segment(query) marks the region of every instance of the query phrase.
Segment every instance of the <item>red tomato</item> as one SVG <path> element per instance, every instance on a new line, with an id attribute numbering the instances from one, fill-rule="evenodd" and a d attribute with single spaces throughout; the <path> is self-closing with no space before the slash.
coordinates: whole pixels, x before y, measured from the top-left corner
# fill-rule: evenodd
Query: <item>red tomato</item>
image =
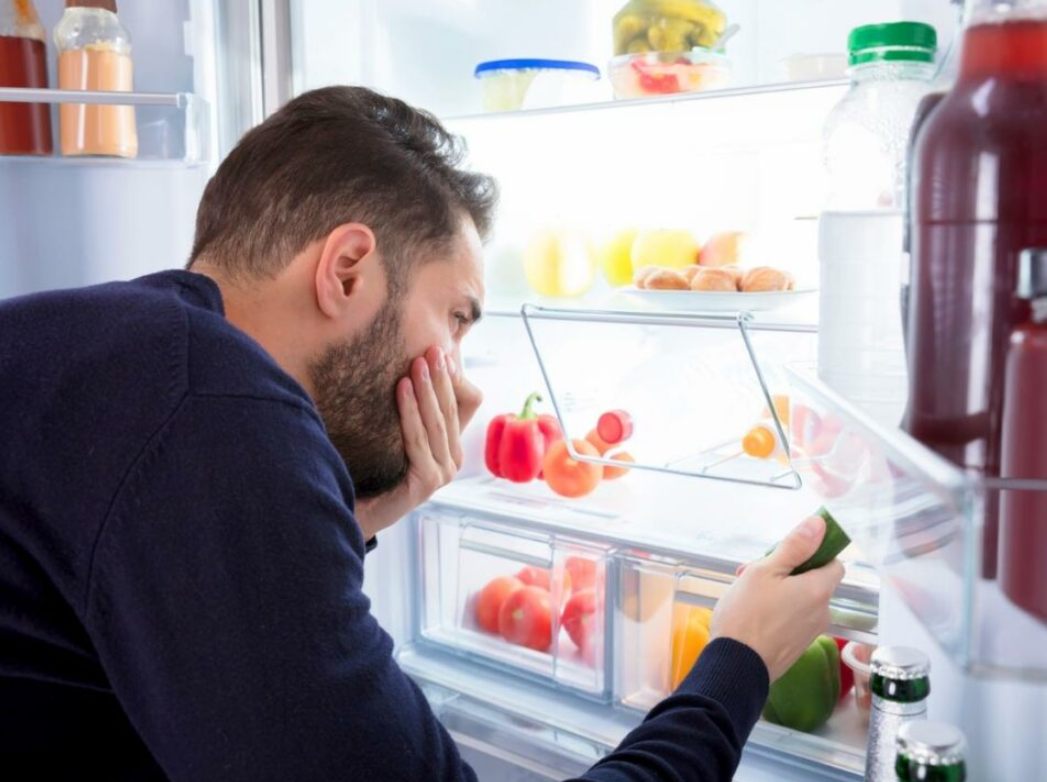
<path id="1" fill-rule="evenodd" d="M 503 576 L 492 579 L 479 593 L 476 599 L 474 609 L 477 625 L 482 629 L 490 633 L 499 633 L 499 612 L 506 599 L 513 593 L 522 588 L 524 584 L 518 579 L 510 576 Z"/>
<path id="2" fill-rule="evenodd" d="M 531 566 L 526 566 L 517 573 L 515 577 L 525 585 L 540 587 L 548 591 L 551 590 L 551 574 L 548 569 Z M 566 596 L 571 590 L 572 578 L 569 571 L 565 571 L 563 575 L 562 593 Z"/>
<path id="3" fill-rule="evenodd" d="M 551 645 L 551 599 L 548 591 L 536 586 L 525 586 L 510 595 L 501 606 L 498 625 L 500 633 L 507 641 L 543 652 L 548 651 Z"/>
<path id="4" fill-rule="evenodd" d="M 579 590 L 572 596 L 564 608 L 561 619 L 561 625 L 577 648 L 584 654 L 590 647 L 596 627 L 597 596 L 595 589 L 590 589 Z"/>
<path id="5" fill-rule="evenodd" d="M 575 460 L 568 451 L 566 440 L 561 440 L 552 444 L 546 453 L 543 463 L 543 469 L 545 481 L 553 491 L 565 497 L 574 498 L 585 496 L 596 489 L 603 477 L 603 466 Z M 583 456 L 598 456 L 598 449 L 586 440 L 573 440 L 572 444 L 576 453 Z"/>
<path id="6" fill-rule="evenodd" d="M 596 584 L 597 568 L 597 563 L 593 560 L 582 557 L 572 557 L 567 558 L 564 563 L 565 573 L 565 583 L 567 573 L 570 577 L 570 583 L 576 592 L 586 589 L 594 588 Z"/>
<path id="7" fill-rule="evenodd" d="M 854 671 L 841 660 L 840 665 L 841 680 L 840 695 L 840 700 L 844 699 L 854 686 Z M 846 639 L 835 637 L 833 638 L 839 650 L 842 652 L 844 646 L 848 643 Z"/>

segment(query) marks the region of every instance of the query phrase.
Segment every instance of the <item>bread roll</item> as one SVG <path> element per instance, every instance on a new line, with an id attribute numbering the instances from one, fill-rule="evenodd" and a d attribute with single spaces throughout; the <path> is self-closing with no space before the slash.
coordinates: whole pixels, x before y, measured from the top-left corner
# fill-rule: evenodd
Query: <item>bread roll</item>
<path id="1" fill-rule="evenodd" d="M 633 281 L 636 289 L 646 289 L 646 278 L 652 273 L 657 270 L 657 267 L 649 266 L 638 268 L 634 273 Z"/>
<path id="2" fill-rule="evenodd" d="M 675 270 L 657 268 L 656 270 L 644 278 L 645 288 L 651 290 L 688 290 L 689 286 L 684 276 Z"/>
<path id="3" fill-rule="evenodd" d="M 691 289 L 695 291 L 736 292 L 737 286 L 733 275 L 722 268 L 703 268 L 694 278 L 691 283 Z"/>
<path id="4" fill-rule="evenodd" d="M 692 283 L 694 278 L 702 269 L 699 265 L 694 265 L 685 268 L 680 271 L 681 275 L 687 280 L 688 284 Z"/>
<path id="5" fill-rule="evenodd" d="M 762 292 L 791 290 L 794 286 L 794 278 L 787 272 L 769 267 L 757 267 L 746 273 L 741 282 L 741 290 L 745 292 Z"/>

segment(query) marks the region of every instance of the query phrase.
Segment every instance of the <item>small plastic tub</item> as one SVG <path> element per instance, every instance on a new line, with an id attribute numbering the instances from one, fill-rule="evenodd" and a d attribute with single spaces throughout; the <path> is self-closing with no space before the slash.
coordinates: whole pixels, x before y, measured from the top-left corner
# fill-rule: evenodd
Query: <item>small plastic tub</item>
<path id="1" fill-rule="evenodd" d="M 695 92 L 727 87 L 730 82 L 731 69 L 730 62 L 723 53 L 697 48 L 684 52 L 656 52 L 622 55 L 611 60 L 608 73 L 617 99 L 643 98 L 669 94 Z"/>
<path id="2" fill-rule="evenodd" d="M 855 704 L 863 718 L 867 723 L 871 707 L 871 695 L 870 683 L 871 671 L 870 662 L 871 656 L 876 647 L 852 641 L 844 645 L 841 655 L 842 662 L 851 669 L 854 675 L 854 686 Z"/>
<path id="3" fill-rule="evenodd" d="M 587 102 L 598 99 L 592 86 L 600 77 L 600 70 L 594 65 L 584 62 L 533 58 L 499 60 L 480 63 L 473 74 L 482 84 L 482 106 L 485 111 L 507 111 L 531 108 L 545 108 Z"/>
<path id="4" fill-rule="evenodd" d="M 784 59 L 782 63 L 788 80 L 794 82 L 825 80 L 836 80 L 846 78 L 848 65 L 847 55 L 840 53 L 823 53 L 819 54 L 794 54 Z"/>

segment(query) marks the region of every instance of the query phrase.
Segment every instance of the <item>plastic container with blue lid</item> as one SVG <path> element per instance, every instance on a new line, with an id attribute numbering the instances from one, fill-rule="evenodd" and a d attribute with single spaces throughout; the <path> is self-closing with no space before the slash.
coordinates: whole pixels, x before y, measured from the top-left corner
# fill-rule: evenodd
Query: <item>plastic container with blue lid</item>
<path id="1" fill-rule="evenodd" d="M 601 76 L 597 66 L 585 62 L 553 59 L 520 58 L 489 61 L 478 64 L 473 75 L 480 80 L 483 88 L 482 104 L 485 111 L 506 111 L 531 108 L 543 108 L 589 102 L 602 99 L 595 84 Z"/>

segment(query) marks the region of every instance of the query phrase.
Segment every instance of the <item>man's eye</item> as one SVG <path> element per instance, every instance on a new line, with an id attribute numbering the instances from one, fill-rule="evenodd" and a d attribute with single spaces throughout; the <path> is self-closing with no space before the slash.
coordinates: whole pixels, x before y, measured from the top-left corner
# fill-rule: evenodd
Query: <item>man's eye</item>
<path id="1" fill-rule="evenodd" d="M 469 326 L 471 322 L 471 320 L 468 316 L 463 313 L 459 312 L 454 312 L 453 316 L 457 324 L 461 328 L 465 328 Z"/>

